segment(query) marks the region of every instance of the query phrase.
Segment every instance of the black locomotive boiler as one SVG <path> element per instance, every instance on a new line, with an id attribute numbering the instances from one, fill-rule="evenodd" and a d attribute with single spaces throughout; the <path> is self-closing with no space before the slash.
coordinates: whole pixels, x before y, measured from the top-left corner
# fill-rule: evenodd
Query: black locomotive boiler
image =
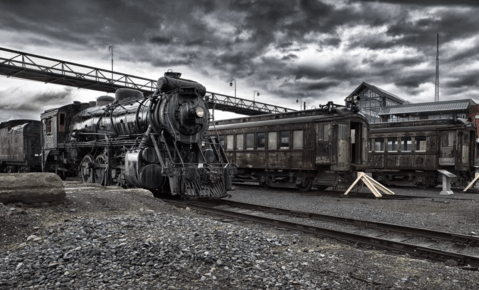
<path id="1" fill-rule="evenodd" d="M 211 198 L 224 197 L 230 188 L 234 168 L 229 165 L 220 146 L 212 142 L 219 142 L 205 134 L 209 126 L 209 112 L 204 99 L 205 87 L 196 82 L 179 78 L 182 74 L 170 72 L 158 80 L 157 88 L 151 96 L 145 98 L 140 91 L 129 89 L 118 89 L 114 98 L 106 96 L 98 98 L 96 104 L 76 103 L 45 111 L 41 116 L 43 126 L 42 139 L 43 148 L 42 161 L 44 171 L 52 171 L 64 177 L 80 175 L 86 183 L 140 187 L 152 190 L 156 196 L 168 194 L 191 198 Z"/>
<path id="2" fill-rule="evenodd" d="M 17 119 L 0 123 L 0 172 L 14 173 L 15 172 L 30 172 L 41 171 L 41 160 L 39 156 L 41 149 L 40 135 L 41 127 L 41 122 L 36 120 Z"/>
<path id="3" fill-rule="evenodd" d="M 464 187 L 474 178 L 475 172 L 476 140 L 477 136 L 476 126 L 471 122 L 465 119 L 437 119 L 382 123 L 370 124 L 369 157 L 370 168 L 368 171 L 372 173 L 373 178 L 387 185 L 419 186 L 423 188 L 434 187 L 442 181 L 438 170 L 444 169 L 458 176 L 452 185 Z"/>
<path id="4" fill-rule="evenodd" d="M 368 165 L 368 123 L 365 117 L 359 113 L 355 105 L 351 109 L 330 103 L 318 109 L 224 120 L 215 122 L 215 130 L 210 130 L 209 134 L 218 136 L 225 148 L 226 154 L 230 162 L 236 164 L 238 171 L 237 178 L 256 180 L 266 187 L 291 188 L 297 188 L 302 191 L 307 191 L 313 186 L 324 189 L 331 186 L 346 185 L 354 181 L 357 171 L 364 171 Z"/>

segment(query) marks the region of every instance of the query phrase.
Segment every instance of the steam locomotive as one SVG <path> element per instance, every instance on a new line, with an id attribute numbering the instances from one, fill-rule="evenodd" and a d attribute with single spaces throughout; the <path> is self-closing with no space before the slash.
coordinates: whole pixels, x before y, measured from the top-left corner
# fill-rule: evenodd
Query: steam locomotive
<path id="1" fill-rule="evenodd" d="M 197 82 L 180 78 L 180 73 L 168 72 L 158 80 L 156 91 L 150 96 L 146 97 L 139 91 L 131 89 L 120 89 L 116 91 L 115 98 L 107 96 L 98 97 L 97 102 L 83 103 L 78 102 L 45 111 L 41 116 L 42 128 L 41 138 L 42 144 L 41 161 L 42 171 L 55 172 L 63 178 L 80 175 L 85 183 L 97 183 L 103 185 L 135 186 L 150 189 L 156 196 L 175 195 L 187 198 L 218 198 L 227 196 L 227 191 L 231 189 L 231 183 L 235 168 L 229 165 L 218 140 L 205 134 L 209 126 L 209 111 L 204 99 L 206 88 Z"/>

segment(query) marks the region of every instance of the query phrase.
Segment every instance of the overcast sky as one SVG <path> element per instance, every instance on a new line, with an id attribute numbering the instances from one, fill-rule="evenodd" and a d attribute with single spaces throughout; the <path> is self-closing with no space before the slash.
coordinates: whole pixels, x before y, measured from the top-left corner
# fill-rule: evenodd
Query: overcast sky
<path id="1" fill-rule="evenodd" d="M 357 1 L 299 0 L 282 1 L 268 0 L 213 0 L 139 1 L 127 0 L 37 1 L 16 0 L 12 1 L 0 1 L 0 46 L 31 53 L 106 69 L 110 69 L 110 61 L 101 57 L 108 55 L 108 46 L 113 45 L 115 49 L 115 71 L 155 79 L 169 69 L 183 73 L 183 77 L 201 82 L 209 91 L 232 95 L 235 89 L 228 84 L 232 78 L 237 79 L 237 97 L 252 99 L 255 89 L 261 93 L 255 100 L 298 109 L 297 99 L 302 97 L 309 107 L 332 101 L 343 104 L 344 98 L 363 82 L 368 82 L 412 102 L 434 101 L 436 34 L 440 33 L 440 100 L 447 100 L 471 98 L 479 102 L 479 1 L 467 0 L 444 1 L 422 0 Z M 83 101 L 93 100 L 103 93 L 29 81 L 0 77 L 0 121 L 16 118 L 38 118 L 41 111 L 76 100 Z"/>

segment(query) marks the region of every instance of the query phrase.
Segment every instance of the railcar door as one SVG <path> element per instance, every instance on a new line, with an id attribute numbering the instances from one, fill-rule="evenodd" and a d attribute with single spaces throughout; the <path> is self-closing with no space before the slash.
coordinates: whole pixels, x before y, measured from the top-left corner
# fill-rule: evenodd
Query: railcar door
<path id="1" fill-rule="evenodd" d="M 367 149 L 367 142 L 368 138 L 367 133 L 367 128 L 362 126 L 364 125 L 359 122 L 351 122 L 351 139 L 350 137 L 351 143 L 351 161 L 353 164 L 360 165 L 366 163 L 363 161 L 367 160 L 367 156 L 364 155 L 367 154 L 367 150 L 364 150 L 365 148 Z"/>
<path id="2" fill-rule="evenodd" d="M 441 134 L 440 148 L 440 152 L 439 165 L 442 166 L 453 166 L 455 165 L 455 161 L 456 153 L 455 155 L 456 141 L 456 131 L 443 131 Z M 461 146 L 457 146 L 458 149 Z"/>
<path id="3" fill-rule="evenodd" d="M 316 152 L 316 165 L 327 165 L 331 164 L 332 160 L 332 138 L 331 125 L 330 121 L 325 123 L 318 123 L 315 128 L 316 132 L 317 139 Z"/>
<path id="4" fill-rule="evenodd" d="M 350 169 L 350 132 L 348 123 L 338 123 L 333 125 L 333 147 L 335 155 L 333 159 L 337 159 L 332 163 L 331 169 L 337 171 L 346 171 Z"/>

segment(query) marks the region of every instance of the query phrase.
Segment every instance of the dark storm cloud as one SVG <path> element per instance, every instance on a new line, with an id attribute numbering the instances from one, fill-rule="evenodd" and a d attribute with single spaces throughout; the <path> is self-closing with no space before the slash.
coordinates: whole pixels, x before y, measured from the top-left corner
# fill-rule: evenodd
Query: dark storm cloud
<path id="1" fill-rule="evenodd" d="M 474 0 L 457 0 L 453 1 L 447 0 L 419 0 L 421 1 L 415 0 L 359 0 L 362 2 L 386 3 L 392 4 L 405 5 L 405 4 L 421 6 L 479 6 L 479 5 L 478 1 Z M 350 1 L 352 3 L 356 1 Z"/>
<path id="2" fill-rule="evenodd" d="M 478 1 L 350 1 L 343 6 L 316 0 L 275 1 L 236 0 L 162 1 L 96 1 L 92 0 L 76 1 L 0 1 L 0 31 L 12 31 L 24 36 L 20 41 L 45 47 L 60 45 L 66 49 L 98 50 L 113 44 L 122 60 L 134 63 L 147 63 L 156 68 L 173 68 L 183 65 L 202 72 L 213 78 L 231 78 L 242 79 L 250 85 L 286 98 L 304 92 L 318 93 L 336 87 L 353 85 L 353 89 L 363 81 L 394 84 L 400 89 L 411 94 L 421 94 L 420 85 L 433 82 L 435 71 L 434 62 L 436 33 L 440 33 L 442 47 L 477 35 L 476 27 L 479 22 Z M 477 45 L 467 48 L 446 52 L 441 60 L 446 68 L 448 61 L 458 66 L 477 57 Z M 328 55 L 320 56 L 329 66 L 321 67 L 306 63 L 302 57 L 308 49 L 314 48 L 318 53 L 326 51 L 342 51 L 343 58 L 329 59 Z M 446 70 L 455 81 L 444 82 L 444 86 L 462 86 L 460 78 L 470 79 L 467 72 L 463 76 Z M 396 55 L 388 60 L 377 56 L 387 54 Z M 396 54 L 395 51 L 408 51 L 412 53 Z M 416 66 L 427 66 L 417 71 Z M 365 53 L 353 52 L 360 49 Z"/>
<path id="3" fill-rule="evenodd" d="M 36 116 L 40 117 L 40 113 L 47 108 L 58 107 L 72 102 L 71 96 L 72 88 L 63 88 L 59 87 L 58 90 L 48 90 L 46 91 L 33 93 L 24 89 L 16 88 L 10 88 L 0 92 L 0 110 L 9 110 L 22 112 L 22 115 L 29 116 Z"/>

